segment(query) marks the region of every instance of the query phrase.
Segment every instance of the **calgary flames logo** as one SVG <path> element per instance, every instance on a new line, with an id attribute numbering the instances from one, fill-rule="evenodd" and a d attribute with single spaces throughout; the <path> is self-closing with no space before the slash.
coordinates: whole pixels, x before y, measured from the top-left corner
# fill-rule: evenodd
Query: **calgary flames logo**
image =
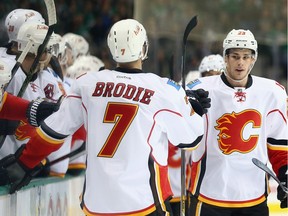
<path id="1" fill-rule="evenodd" d="M 30 125 L 25 121 L 21 120 L 19 125 L 15 132 L 15 135 L 16 139 L 22 141 L 26 139 L 30 139 L 33 132 L 34 130 L 35 132 L 35 128 Z"/>
<path id="2" fill-rule="evenodd" d="M 251 151 L 255 148 L 258 141 L 259 136 L 255 131 L 255 129 L 260 128 L 261 124 L 261 116 L 259 112 L 255 110 L 246 110 L 239 113 L 232 112 L 232 114 L 226 114 L 222 115 L 217 121 L 217 126 L 215 126 L 215 129 L 220 131 L 218 135 L 218 143 L 220 148 L 224 154 L 230 154 L 234 152 L 247 153 Z"/>

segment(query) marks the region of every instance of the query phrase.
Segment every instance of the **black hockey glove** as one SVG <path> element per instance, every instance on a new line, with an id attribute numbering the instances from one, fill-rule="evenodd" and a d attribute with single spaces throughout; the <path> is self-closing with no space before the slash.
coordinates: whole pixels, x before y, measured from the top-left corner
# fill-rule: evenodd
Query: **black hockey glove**
<path id="1" fill-rule="evenodd" d="M 43 120 L 44 120 L 54 112 L 56 112 L 59 108 L 61 101 L 62 96 L 58 101 L 57 103 L 48 102 L 42 99 L 38 99 L 34 101 L 31 101 L 26 112 L 26 116 L 30 124 L 35 127 L 38 127 Z"/>
<path id="2" fill-rule="evenodd" d="M 189 101 L 195 112 L 201 116 L 207 113 L 209 108 L 211 107 L 211 99 L 208 97 L 209 93 L 210 92 L 203 90 L 205 89 L 199 89 L 195 90 L 186 90 L 186 94 L 189 98 Z"/>
<path id="3" fill-rule="evenodd" d="M 280 200 L 280 207 L 283 208 L 287 208 L 288 202 L 287 197 L 288 199 L 288 194 L 285 192 L 283 190 L 279 185 L 277 188 L 277 199 Z M 287 166 L 286 166 L 279 168 L 279 172 L 278 177 L 282 185 L 284 185 L 286 188 L 288 185 L 288 181 Z"/>
<path id="4" fill-rule="evenodd" d="M 32 169 L 28 168 L 19 161 L 19 158 L 22 152 L 26 145 L 22 145 L 16 152 L 15 154 L 11 154 L 7 156 L 0 160 L 0 186 L 6 185 L 9 184 L 10 186 L 9 193 L 11 194 L 19 190 L 23 187 L 29 184 L 29 183 L 36 174 L 41 171 L 42 167 L 42 164 L 39 165 Z"/>

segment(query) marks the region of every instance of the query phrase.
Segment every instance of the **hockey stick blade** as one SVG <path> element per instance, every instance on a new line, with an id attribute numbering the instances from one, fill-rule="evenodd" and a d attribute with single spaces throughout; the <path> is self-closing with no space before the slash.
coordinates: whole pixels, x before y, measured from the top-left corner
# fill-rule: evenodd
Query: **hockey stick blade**
<path id="1" fill-rule="evenodd" d="M 71 152 L 56 159 L 52 161 L 47 163 L 45 166 L 49 166 L 49 167 L 60 162 L 69 158 L 71 160 L 75 159 L 85 154 L 86 154 L 86 142 L 83 142 L 81 146 L 77 149 Z"/>
<path id="2" fill-rule="evenodd" d="M 185 29 L 183 36 L 183 44 L 186 45 L 187 39 L 190 33 L 196 26 L 198 22 L 197 17 L 197 15 L 195 16 L 190 20 Z"/>
<path id="3" fill-rule="evenodd" d="M 186 49 L 186 45 L 188 37 L 190 33 L 197 25 L 198 21 L 197 16 L 194 16 L 189 22 L 186 27 L 183 35 L 182 48 L 182 54 L 181 71 L 182 86 L 185 90 L 185 67 Z"/>
<path id="4" fill-rule="evenodd" d="M 272 170 L 267 167 L 264 163 L 259 160 L 255 158 L 252 158 L 252 161 L 254 164 L 255 165 L 259 168 L 261 169 L 272 177 L 280 186 L 285 193 L 288 194 L 288 188 L 284 186 L 272 171 Z"/>
<path id="5" fill-rule="evenodd" d="M 48 17 L 48 25 L 51 26 L 56 24 L 57 22 L 57 18 L 55 5 L 54 0 L 44 0 L 46 6 Z"/>
<path id="6" fill-rule="evenodd" d="M 37 55 L 34 60 L 30 69 L 20 89 L 17 95 L 18 97 L 22 97 L 33 76 L 34 74 L 40 59 L 45 50 L 46 47 L 50 39 L 50 37 L 54 31 L 55 27 L 57 22 L 56 11 L 54 0 L 44 0 L 47 11 L 48 21 L 49 28 L 43 41 L 41 45 L 39 46 Z"/>

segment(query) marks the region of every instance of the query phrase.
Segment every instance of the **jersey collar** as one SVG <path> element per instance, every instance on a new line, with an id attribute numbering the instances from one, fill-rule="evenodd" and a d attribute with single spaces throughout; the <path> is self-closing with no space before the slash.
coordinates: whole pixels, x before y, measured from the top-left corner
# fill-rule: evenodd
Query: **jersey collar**
<path id="1" fill-rule="evenodd" d="M 222 73 L 221 76 L 222 81 L 228 86 L 232 88 L 234 88 L 228 81 L 224 73 Z M 248 80 L 245 88 L 247 89 L 248 88 L 252 86 L 253 80 L 251 74 L 248 75 Z"/>
<path id="2" fill-rule="evenodd" d="M 115 69 L 115 71 L 127 73 L 143 73 L 143 71 L 139 69 L 133 68 L 135 69 L 131 69 L 118 67 Z"/>

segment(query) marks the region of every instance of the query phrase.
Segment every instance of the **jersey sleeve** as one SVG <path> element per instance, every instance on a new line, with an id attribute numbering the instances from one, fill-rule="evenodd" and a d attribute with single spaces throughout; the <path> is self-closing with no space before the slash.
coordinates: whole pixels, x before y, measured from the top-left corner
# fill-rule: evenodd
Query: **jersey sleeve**
<path id="1" fill-rule="evenodd" d="M 287 157 L 288 155 L 288 133 L 287 110 L 287 94 L 283 91 L 277 93 L 276 98 L 277 98 L 274 109 L 269 112 L 267 116 L 267 129 L 268 133 L 267 142 L 269 159 L 272 165 L 273 169 L 277 176 L 280 168 L 288 165 Z"/>
<path id="2" fill-rule="evenodd" d="M 196 147 L 199 142 L 202 138 L 204 131 L 204 125 L 203 118 L 196 113 L 195 113 L 190 104 L 183 88 L 180 88 L 177 92 L 173 91 L 169 94 L 172 106 L 172 109 L 164 109 L 158 112 L 155 117 L 155 120 L 160 122 L 162 128 L 167 134 L 168 139 L 172 144 L 182 148 L 187 148 Z"/>
<path id="3" fill-rule="evenodd" d="M 41 160 L 48 156 L 51 153 L 59 149 L 63 144 L 66 137 L 76 132 L 83 124 L 82 104 L 81 97 L 78 92 L 77 86 L 74 90 L 74 93 L 66 97 L 62 103 L 58 111 L 54 113 L 44 120 L 44 121 L 41 125 L 36 131 L 27 144 L 19 160 L 25 165 L 30 168 L 34 167 L 41 162 Z"/>
<path id="4" fill-rule="evenodd" d="M 29 103 L 30 102 L 26 100 L 12 95 L 6 92 L 5 92 L 3 96 L 3 97 L 0 109 L 0 117 L 1 119 L 16 120 L 21 120 L 26 119 L 26 111 L 28 107 Z"/>

